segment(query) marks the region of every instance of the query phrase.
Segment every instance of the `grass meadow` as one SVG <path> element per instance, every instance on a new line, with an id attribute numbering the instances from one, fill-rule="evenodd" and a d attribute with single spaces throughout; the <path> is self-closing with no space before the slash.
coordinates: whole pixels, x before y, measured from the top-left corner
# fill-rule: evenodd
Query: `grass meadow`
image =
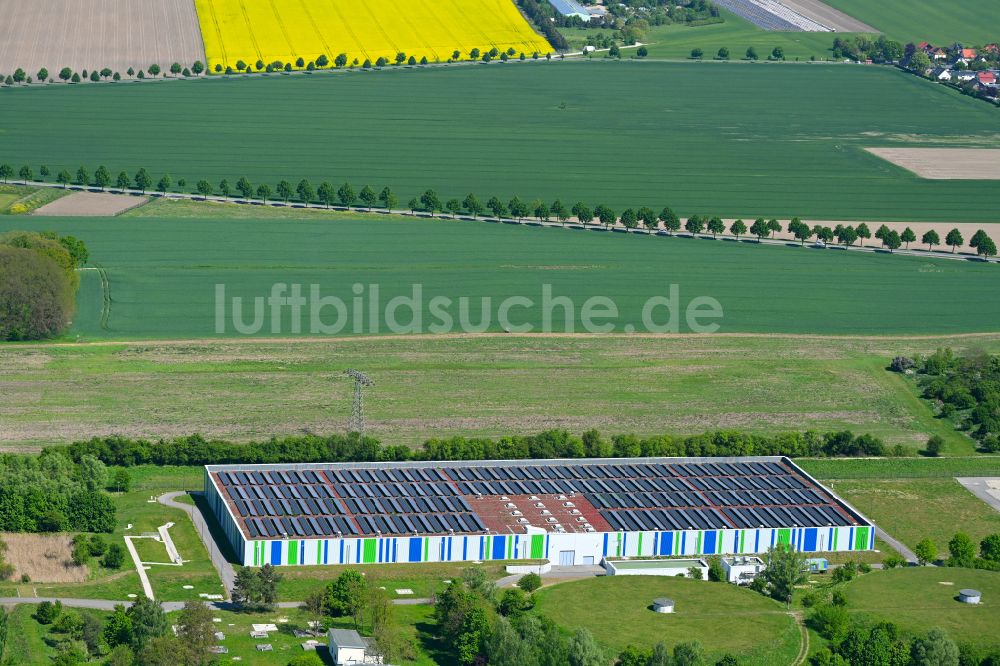
<path id="1" fill-rule="evenodd" d="M 748 589 L 726 584 L 715 584 L 683 578 L 661 577 L 611 576 L 561 583 L 536 592 L 536 610 L 569 630 L 583 627 L 589 629 L 597 640 L 618 652 L 630 645 L 649 648 L 660 640 L 670 646 L 683 641 L 698 640 L 715 659 L 728 651 L 737 654 L 750 666 L 793 663 L 800 647 L 800 634 L 794 620 L 780 604 Z M 666 597 L 675 600 L 676 609 L 673 615 L 655 614 L 650 608 L 653 598 Z M 720 631 L 720 622 L 725 622 L 725 631 Z"/>
<path id="2" fill-rule="evenodd" d="M 853 614 L 895 622 L 905 633 L 922 634 L 934 627 L 943 628 L 955 642 L 967 643 L 984 648 L 997 648 L 997 638 L 995 630 L 1000 596 L 1000 573 L 956 568 L 915 567 L 886 571 L 879 571 L 859 577 L 844 587 L 847 598 L 847 609 Z M 983 603 L 975 606 L 961 603 L 956 600 L 959 590 L 964 588 L 977 589 L 983 593 Z"/>
<path id="3" fill-rule="evenodd" d="M 828 486 L 893 536 L 897 538 L 912 549 L 924 538 L 930 538 L 938 546 L 940 558 L 948 557 L 947 543 L 958 530 L 968 534 L 976 544 L 989 534 L 1000 533 L 1000 514 L 962 486 L 953 478 L 926 479 L 888 478 L 880 479 L 826 481 Z M 994 475 L 1000 474 L 1000 460 L 995 459 Z"/>
<path id="4" fill-rule="evenodd" d="M 925 181 L 862 150 L 871 146 L 996 146 L 995 109 L 948 89 L 889 68 L 817 64 L 786 65 L 643 62 L 530 62 L 417 69 L 200 79 L 131 85 L 61 86 L 4 90 L 3 162 L 49 166 L 53 173 L 104 164 L 114 173 L 149 168 L 155 183 L 164 172 L 193 186 L 200 179 L 277 183 L 281 178 L 392 187 L 402 203 L 430 187 L 445 200 L 475 192 L 484 200 L 492 196 L 604 203 L 616 208 L 670 205 L 682 215 L 806 217 L 821 220 L 999 221 L 995 210 L 980 203 L 991 199 L 993 185 L 984 181 Z"/>
<path id="5" fill-rule="evenodd" d="M 345 367 L 361 367 L 377 381 L 365 400 L 369 432 L 388 443 L 416 445 L 433 436 L 499 436 L 561 427 L 579 433 L 594 427 L 605 433 L 682 434 L 725 428 L 764 432 L 807 429 L 869 432 L 913 451 L 923 448 L 929 433 L 943 436 L 948 455 L 971 455 L 973 442 L 934 415 L 909 384 L 883 368 L 896 353 L 928 353 L 939 347 L 998 349 L 999 338 L 868 339 L 758 336 L 639 337 L 635 336 L 552 337 L 497 335 L 460 337 L 350 338 L 293 342 L 269 341 L 145 342 L 74 346 L 6 346 L 0 349 L 0 390 L 21 396 L 17 403 L 0 404 L 0 447 L 24 451 L 109 434 L 156 438 L 199 433 L 241 441 L 302 432 L 334 432 L 348 427 L 352 385 L 341 375 Z M 840 462 L 832 469 L 820 460 L 817 476 L 837 478 Z M 904 460 L 893 465 L 924 464 L 924 460 Z M 849 476 L 863 475 L 864 469 L 850 469 Z"/>
<path id="6" fill-rule="evenodd" d="M 646 45 L 650 58 L 689 59 L 692 48 L 703 49 L 705 61 L 714 59 L 720 48 L 725 46 L 730 52 L 730 60 L 736 61 L 744 58 L 747 48 L 753 46 L 763 62 L 776 46 L 782 48 L 788 61 L 829 60 L 832 56 L 831 50 L 834 35 L 830 33 L 765 31 L 720 7 L 724 22 L 697 26 L 682 24 L 651 26 L 641 41 Z M 580 28 L 559 28 L 574 50 L 581 50 L 588 35 L 602 33 L 609 34 L 614 31 L 584 27 Z M 633 57 L 635 49 L 624 49 L 622 57 Z M 712 76 L 713 70 L 709 70 L 705 75 Z M 603 53 L 591 57 L 603 57 Z"/>

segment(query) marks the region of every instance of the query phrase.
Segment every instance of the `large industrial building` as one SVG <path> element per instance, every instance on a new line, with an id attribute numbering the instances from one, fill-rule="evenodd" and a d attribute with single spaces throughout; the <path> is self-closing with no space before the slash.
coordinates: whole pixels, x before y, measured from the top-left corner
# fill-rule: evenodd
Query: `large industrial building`
<path id="1" fill-rule="evenodd" d="M 874 546 L 874 527 L 864 516 L 824 488 L 786 457 L 746 457 L 742 458 L 670 458 L 252 465 L 207 465 L 204 491 L 240 562 L 251 566 L 547 559 L 559 565 L 599 564 L 604 557 L 641 557 L 763 553 L 779 542 L 805 552 L 871 550 Z"/>

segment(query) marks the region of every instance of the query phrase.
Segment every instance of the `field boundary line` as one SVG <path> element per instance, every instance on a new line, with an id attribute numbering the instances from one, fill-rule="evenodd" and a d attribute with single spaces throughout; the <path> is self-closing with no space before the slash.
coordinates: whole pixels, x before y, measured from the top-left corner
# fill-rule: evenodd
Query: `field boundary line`
<path id="1" fill-rule="evenodd" d="M 404 339 L 408 341 L 453 340 L 492 338 L 514 339 L 523 338 L 546 339 L 656 339 L 660 340 L 710 338 L 754 338 L 825 341 L 862 341 L 875 342 L 888 341 L 915 342 L 932 340 L 941 341 L 1000 337 L 999 331 L 901 336 L 839 335 L 771 333 L 725 332 L 708 334 L 692 333 L 510 333 L 497 332 L 469 333 L 414 334 L 399 337 L 393 334 L 319 337 L 311 336 L 283 337 L 151 338 L 139 339 L 99 340 L 84 342 L 6 343 L 7 348 L 20 349 L 79 347 L 100 347 L 157 344 L 163 346 L 230 344 L 328 344 L 397 340 Z"/>

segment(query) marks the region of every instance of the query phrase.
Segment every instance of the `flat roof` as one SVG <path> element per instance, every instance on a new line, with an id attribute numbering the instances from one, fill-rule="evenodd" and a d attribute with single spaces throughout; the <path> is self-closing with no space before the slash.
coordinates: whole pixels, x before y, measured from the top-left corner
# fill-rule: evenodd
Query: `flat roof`
<path id="1" fill-rule="evenodd" d="M 328 637 L 338 648 L 344 648 L 367 649 L 368 643 L 356 630 L 332 629 L 328 630 Z"/>
<path id="2" fill-rule="evenodd" d="M 229 508 L 245 539 L 299 539 L 377 536 L 528 533 L 530 527 L 546 532 L 669 531 L 870 525 L 865 518 L 784 457 L 741 457 L 737 458 L 650 458 L 433 462 L 338 463 L 205 466 L 210 479 Z"/>
<path id="3" fill-rule="evenodd" d="M 704 560 L 697 558 L 686 558 L 683 559 L 641 560 L 620 560 L 609 561 L 609 564 L 616 569 L 631 569 L 635 570 L 656 569 L 687 569 L 693 566 L 708 566 Z"/>

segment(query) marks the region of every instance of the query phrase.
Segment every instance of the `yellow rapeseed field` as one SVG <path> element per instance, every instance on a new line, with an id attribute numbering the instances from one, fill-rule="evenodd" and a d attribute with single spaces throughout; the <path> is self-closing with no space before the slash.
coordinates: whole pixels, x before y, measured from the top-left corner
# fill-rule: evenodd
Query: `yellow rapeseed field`
<path id="1" fill-rule="evenodd" d="M 374 64 L 381 56 L 394 63 L 397 53 L 434 62 L 448 61 L 456 50 L 467 60 L 472 49 L 523 52 L 528 57 L 535 53 L 544 54 L 551 51 L 548 42 L 534 31 L 510 0 L 196 0 L 210 71 L 216 71 L 216 65 L 237 69 L 236 63 L 241 60 L 252 66 L 256 61 L 294 63 L 301 58 L 307 63 L 325 54 L 332 64 L 338 54 L 346 54 L 348 65 L 368 59 Z"/>

